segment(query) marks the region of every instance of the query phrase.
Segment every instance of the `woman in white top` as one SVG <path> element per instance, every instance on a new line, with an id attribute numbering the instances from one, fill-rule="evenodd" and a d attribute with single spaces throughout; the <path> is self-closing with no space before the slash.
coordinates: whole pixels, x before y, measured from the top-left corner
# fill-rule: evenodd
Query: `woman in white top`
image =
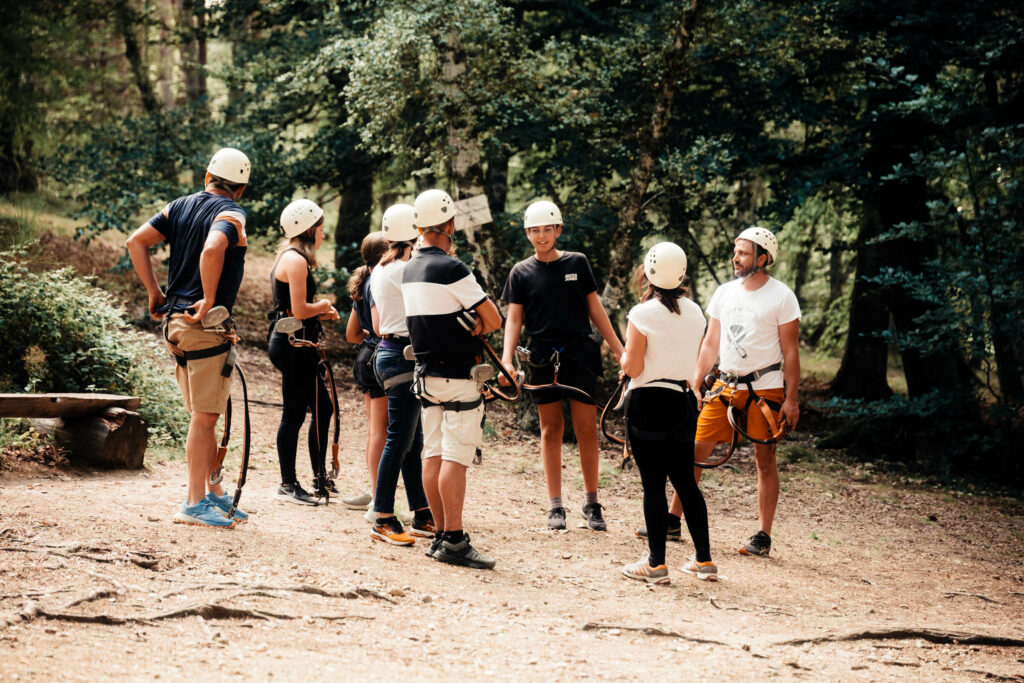
<path id="1" fill-rule="evenodd" d="M 371 538 L 393 544 L 408 546 L 415 542 L 414 536 L 433 538 L 435 530 L 422 482 L 421 456 L 423 440 L 418 399 L 411 391 L 415 363 L 403 357 L 404 348 L 410 344 L 404 301 L 401 290 L 403 271 L 413 251 L 413 245 L 420 234 L 414 225 L 413 206 L 397 203 L 386 210 L 382 222 L 382 230 L 390 245 L 374 271 L 369 283 L 373 301 L 371 313 L 374 330 L 381 339 L 374 356 L 374 371 L 387 397 L 388 422 L 386 439 L 379 463 L 372 508 L 374 520 Z M 409 508 L 415 512 L 410 533 L 405 532 L 401 522 L 394 514 L 394 498 L 400 472 L 404 481 Z"/>
<path id="2" fill-rule="evenodd" d="M 697 356 L 705 328 L 705 318 L 699 306 L 686 296 L 686 255 L 678 245 L 665 242 L 653 246 L 636 272 L 641 302 L 630 311 L 625 350 L 620 360 L 623 372 L 631 378 L 627 391 L 626 414 L 629 441 L 633 457 L 640 472 L 644 495 L 643 503 L 649 549 L 649 556 L 623 568 L 622 572 L 628 577 L 653 583 L 669 583 L 665 552 L 668 508 L 665 493 L 666 477 L 682 498 L 684 515 L 696 553 L 682 570 L 701 579 L 717 580 L 717 570 L 711 561 L 706 503 L 694 478 L 694 440 L 698 411 L 696 398 L 692 390 Z"/>

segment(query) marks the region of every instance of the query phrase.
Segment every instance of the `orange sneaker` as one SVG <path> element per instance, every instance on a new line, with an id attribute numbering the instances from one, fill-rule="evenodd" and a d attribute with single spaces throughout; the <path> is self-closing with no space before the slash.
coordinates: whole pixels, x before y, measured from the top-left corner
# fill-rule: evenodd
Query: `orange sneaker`
<path id="1" fill-rule="evenodd" d="M 391 517 L 377 518 L 371 531 L 371 538 L 392 544 L 402 546 L 410 546 L 415 543 L 415 539 L 410 535 L 404 532 L 402 524 L 397 517 Z"/>

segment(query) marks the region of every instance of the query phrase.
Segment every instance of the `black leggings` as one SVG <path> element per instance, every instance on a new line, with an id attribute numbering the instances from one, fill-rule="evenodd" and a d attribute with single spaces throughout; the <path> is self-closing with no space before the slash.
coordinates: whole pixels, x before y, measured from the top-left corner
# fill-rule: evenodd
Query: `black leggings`
<path id="1" fill-rule="evenodd" d="M 277 447 L 282 483 L 289 484 L 297 482 L 296 469 L 296 455 L 298 436 L 308 411 L 318 410 L 319 419 L 311 421 L 308 431 L 308 447 L 313 474 L 326 473 L 326 456 L 332 407 L 330 394 L 316 373 L 319 356 L 315 349 L 292 347 L 284 334 L 273 333 L 269 341 L 268 349 L 271 362 L 282 374 L 282 389 L 283 411 L 277 435 Z"/>
<path id="2" fill-rule="evenodd" d="M 686 523 L 699 561 L 711 561 L 706 502 L 694 478 L 694 441 L 697 417 L 696 399 L 692 393 L 663 388 L 641 388 L 632 391 L 628 411 L 631 450 L 640 473 L 644 494 L 643 505 L 649 545 L 649 565 L 654 566 L 664 564 L 668 509 L 665 490 L 666 478 L 670 480 L 681 499 Z"/>

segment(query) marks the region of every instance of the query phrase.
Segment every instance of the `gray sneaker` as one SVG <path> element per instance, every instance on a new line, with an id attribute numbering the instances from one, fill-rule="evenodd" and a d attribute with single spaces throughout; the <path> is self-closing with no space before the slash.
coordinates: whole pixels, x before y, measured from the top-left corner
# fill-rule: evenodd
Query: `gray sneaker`
<path id="1" fill-rule="evenodd" d="M 634 563 L 623 566 L 621 570 L 622 574 L 629 578 L 643 581 L 660 585 L 670 584 L 670 580 L 666 565 L 660 565 L 656 567 L 651 567 L 646 558 Z"/>
<path id="2" fill-rule="evenodd" d="M 450 564 L 458 565 L 476 569 L 491 569 L 496 565 L 496 560 L 484 556 L 470 545 L 470 537 L 464 533 L 462 541 L 456 544 L 443 540 L 438 550 L 433 554 L 434 559 Z"/>
<path id="3" fill-rule="evenodd" d="M 563 507 L 559 507 L 553 508 L 547 513 L 547 526 L 549 529 L 562 530 L 566 529 L 566 518 L 567 510 Z"/>
<path id="4" fill-rule="evenodd" d="M 369 505 L 372 501 L 372 497 L 371 494 L 364 492 L 365 493 L 350 497 L 341 499 L 342 504 L 347 508 L 361 510 L 367 510 Z"/>
<path id="5" fill-rule="evenodd" d="M 765 557 L 769 555 L 771 548 L 771 537 L 761 529 L 756 534 L 751 537 L 746 545 L 738 549 L 739 553 L 744 555 Z"/>
<path id="6" fill-rule="evenodd" d="M 695 554 L 682 568 L 682 572 L 696 576 L 699 580 L 718 581 L 718 573 L 716 565 L 712 561 L 704 562 L 697 562 Z"/>
<path id="7" fill-rule="evenodd" d="M 587 522 L 589 528 L 596 531 L 607 531 L 607 526 L 602 514 L 602 505 L 599 503 L 591 503 L 583 506 L 582 515 Z"/>

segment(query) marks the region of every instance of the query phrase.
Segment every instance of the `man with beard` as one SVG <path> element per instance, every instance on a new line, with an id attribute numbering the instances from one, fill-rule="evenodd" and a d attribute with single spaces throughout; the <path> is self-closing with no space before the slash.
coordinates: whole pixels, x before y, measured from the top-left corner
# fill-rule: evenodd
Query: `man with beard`
<path id="1" fill-rule="evenodd" d="M 746 434 L 758 441 L 772 441 L 772 431 L 766 418 L 754 403 L 747 403 L 751 389 L 768 403 L 777 422 L 781 413 L 791 431 L 799 420 L 798 394 L 800 375 L 798 339 L 801 313 L 794 293 L 785 285 L 767 274 L 766 268 L 775 263 L 778 250 L 777 240 L 771 231 L 757 226 L 744 230 L 735 240 L 733 263 L 736 279 L 718 287 L 707 307 L 708 327 L 698 357 L 695 374 L 699 382 L 719 362 L 717 380 L 699 415 L 695 440 L 695 462 L 706 462 L 717 444 L 732 441 L 734 430 L 727 417 L 728 403 L 746 411 Z M 779 495 L 779 480 L 774 443 L 754 442 L 757 471 L 757 494 L 760 529 L 739 550 L 740 554 L 767 557 L 771 547 L 771 532 Z M 667 538 L 679 541 L 682 506 L 675 494 L 669 512 Z M 695 467 L 695 475 L 699 482 L 702 470 Z M 645 538 L 646 528 L 636 533 Z"/>

